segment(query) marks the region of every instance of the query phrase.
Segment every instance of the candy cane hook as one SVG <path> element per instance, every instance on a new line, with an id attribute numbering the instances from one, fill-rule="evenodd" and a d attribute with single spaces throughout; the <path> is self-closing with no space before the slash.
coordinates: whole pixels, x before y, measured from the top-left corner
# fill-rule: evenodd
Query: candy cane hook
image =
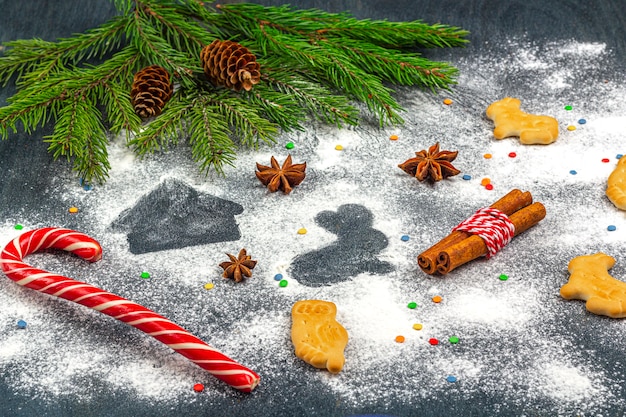
<path id="1" fill-rule="evenodd" d="M 23 258 L 32 253 L 52 248 L 70 252 L 90 262 L 99 261 L 102 256 L 102 249 L 98 242 L 85 234 L 68 229 L 58 228 L 41 228 L 24 233 L 7 244 L 0 254 L 0 267 L 7 277 L 22 286 L 84 305 L 139 329 L 171 348 L 224 382 L 243 392 L 250 392 L 258 385 L 260 378 L 256 373 L 231 359 L 166 318 L 138 304 L 89 284 L 32 267 L 23 262 Z"/>

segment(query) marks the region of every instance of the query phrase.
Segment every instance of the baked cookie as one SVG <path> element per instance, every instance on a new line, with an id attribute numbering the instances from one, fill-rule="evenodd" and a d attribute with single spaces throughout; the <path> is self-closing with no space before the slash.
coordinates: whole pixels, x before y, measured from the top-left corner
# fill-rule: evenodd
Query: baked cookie
<path id="1" fill-rule="evenodd" d="M 561 296 L 566 299 L 575 299 L 586 300 L 586 309 L 595 314 L 608 316 L 614 318 L 621 318 L 626 317 L 626 282 L 620 281 L 609 275 L 608 271 L 616 263 L 614 258 L 601 252 L 595 254 L 575 257 L 568 263 L 568 269 L 571 274 L 568 283 L 562 286 L 560 290 Z"/>
<path id="2" fill-rule="evenodd" d="M 617 165 L 608 178 L 607 185 L 606 194 L 610 201 L 620 210 L 626 210 L 626 157 L 621 157 L 618 161 Z"/>
<path id="3" fill-rule="evenodd" d="M 292 319 L 291 338 L 295 348 L 295 355 L 316 368 L 326 369 L 332 373 L 337 373 L 341 371 L 345 362 L 344 350 L 348 340 L 348 334 L 344 327 L 335 320 L 337 309 L 335 303 L 319 300 L 303 300 L 295 303 L 292 309 Z"/>
<path id="4" fill-rule="evenodd" d="M 556 140 L 558 135 L 558 121 L 550 116 L 536 115 L 529 114 L 520 110 L 521 102 L 518 98 L 507 97 L 503 99 L 493 103 L 487 108 L 486 113 L 487 117 L 494 122 L 495 127 L 494 132 L 495 139 L 501 139 L 514 136 L 519 137 L 522 144 L 550 144 Z"/>

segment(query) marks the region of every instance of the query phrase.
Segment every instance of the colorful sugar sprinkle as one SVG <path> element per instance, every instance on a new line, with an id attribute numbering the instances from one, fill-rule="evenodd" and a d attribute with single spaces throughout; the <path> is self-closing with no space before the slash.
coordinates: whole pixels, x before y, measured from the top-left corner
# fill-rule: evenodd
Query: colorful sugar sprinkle
<path id="1" fill-rule="evenodd" d="M 450 375 L 446 377 L 446 381 L 450 383 L 454 383 L 457 382 L 457 378 L 454 376 Z"/>
<path id="2" fill-rule="evenodd" d="M 274 280 L 279 281 L 281 281 L 283 279 L 283 275 L 281 273 L 277 273 L 274 277 Z"/>
<path id="3" fill-rule="evenodd" d="M 15 230 L 21 230 L 23 229 L 23 225 L 19 224 L 16 224 L 14 227 Z"/>
<path id="4" fill-rule="evenodd" d="M 485 189 L 489 190 L 493 190 L 494 186 L 490 183 L 485 185 Z"/>
<path id="5" fill-rule="evenodd" d="M 501 274 L 498 278 L 500 279 L 498 280 L 504 281 L 508 280 L 509 276 L 505 274 Z"/>
<path id="6" fill-rule="evenodd" d="M 403 240 L 404 242 L 409 241 L 410 237 L 407 235 L 403 235 L 401 238 L 402 242 Z"/>
<path id="7" fill-rule="evenodd" d="M 293 142 L 289 142 L 285 145 L 286 149 L 293 149 L 295 146 Z"/>
<path id="8" fill-rule="evenodd" d="M 616 157 L 616 159 L 622 159 L 620 158 L 624 155 L 622 154 L 617 154 Z"/>
<path id="9" fill-rule="evenodd" d="M 465 174 L 462 177 L 462 179 L 468 181 L 466 180 L 471 180 L 472 176 L 471 178 L 471 175 Z"/>
<path id="10" fill-rule="evenodd" d="M 73 214 L 78 213 L 79 209 L 77 207 L 73 206 L 68 209 L 68 212 Z"/>
<path id="11" fill-rule="evenodd" d="M 582 124 L 586 124 L 586 119 L 582 118 L 578 120 L 578 123 L 582 125 Z"/>
<path id="12" fill-rule="evenodd" d="M 203 384 L 197 383 L 198 384 L 194 384 L 193 389 L 196 392 L 200 392 L 204 391 L 204 387 L 205 388 Z"/>
<path id="13" fill-rule="evenodd" d="M 488 153 L 487 153 L 482 156 L 486 159 L 490 159 L 492 158 L 492 154 Z"/>
<path id="14" fill-rule="evenodd" d="M 614 225 L 609 225 L 607 228 L 608 231 L 614 231 L 616 230 L 616 226 Z"/>
<path id="15" fill-rule="evenodd" d="M 443 100 L 443 104 L 448 105 L 449 105 L 453 104 L 453 100 L 452 100 L 448 98 L 447 98 Z"/>
<path id="16" fill-rule="evenodd" d="M 411 309 L 415 309 L 417 307 L 417 303 L 415 302 L 409 302 L 407 305 L 408 308 Z"/>
<path id="17" fill-rule="evenodd" d="M 339 144 L 335 146 L 335 150 L 339 151 L 343 150 L 343 146 Z"/>
<path id="18" fill-rule="evenodd" d="M 439 340 L 435 338 L 430 338 L 428 341 L 429 344 L 434 346 L 439 344 Z"/>
<path id="19" fill-rule="evenodd" d="M 604 158 L 600 160 L 602 161 L 600 162 L 606 163 L 610 162 L 610 159 L 608 158 Z"/>
<path id="20" fill-rule="evenodd" d="M 572 125 L 568 125 L 570 126 L 567 126 L 567 130 L 569 131 L 573 131 L 576 130 L 576 127 Z"/>
<path id="21" fill-rule="evenodd" d="M 412 328 L 415 330 L 421 330 L 423 329 L 423 325 L 420 323 L 417 323 L 413 324 Z"/>
<path id="22" fill-rule="evenodd" d="M 575 170 L 571 170 L 568 172 L 572 175 L 576 175 L 577 173 L 577 171 Z"/>
<path id="23" fill-rule="evenodd" d="M 511 158 L 515 158 L 517 156 L 516 152 L 511 152 L 507 155 Z"/>
<path id="24" fill-rule="evenodd" d="M 301 235 L 303 235 L 307 233 L 307 229 L 305 228 L 302 228 L 298 229 L 297 233 Z"/>
<path id="25" fill-rule="evenodd" d="M 451 344 L 458 344 L 460 340 L 459 341 L 459 337 L 455 336 L 450 336 L 452 337 L 448 337 L 450 338 L 448 339 Z"/>
<path id="26" fill-rule="evenodd" d="M 27 325 L 26 321 L 22 320 L 18 320 L 17 323 L 17 327 L 20 329 L 24 329 L 28 326 Z"/>
<path id="27" fill-rule="evenodd" d="M 569 111 L 573 109 L 574 108 L 570 105 L 567 105 L 563 108 L 568 111 Z"/>
<path id="28" fill-rule="evenodd" d="M 404 343 L 405 341 L 405 337 L 401 335 L 399 335 L 395 337 L 395 342 L 400 343 Z"/>
<path id="29" fill-rule="evenodd" d="M 486 177 L 481 180 L 481 185 L 484 186 L 485 186 L 491 183 L 491 180 L 488 178 Z"/>
<path id="30" fill-rule="evenodd" d="M 214 288 L 214 284 L 212 283 L 207 283 L 203 285 L 204 289 L 209 290 L 213 289 Z"/>
<path id="31" fill-rule="evenodd" d="M 283 288 L 287 286 L 288 285 L 288 281 L 283 279 L 279 283 L 279 287 Z"/>
<path id="32" fill-rule="evenodd" d="M 142 272 L 140 276 L 143 279 L 149 279 L 151 276 L 149 272 Z"/>
<path id="33" fill-rule="evenodd" d="M 440 303 L 442 301 L 442 297 L 438 295 L 437 295 L 433 297 L 432 296 L 432 301 L 435 303 Z"/>
<path id="34" fill-rule="evenodd" d="M 398 135 L 394 134 L 390 135 L 389 139 L 393 141 L 397 141 L 399 139 Z"/>

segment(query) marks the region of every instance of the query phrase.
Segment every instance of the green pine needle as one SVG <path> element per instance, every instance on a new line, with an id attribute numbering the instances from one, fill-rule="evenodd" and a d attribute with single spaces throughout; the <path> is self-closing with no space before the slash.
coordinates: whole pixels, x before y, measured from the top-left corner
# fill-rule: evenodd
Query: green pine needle
<path id="1" fill-rule="evenodd" d="M 44 138 L 54 159 L 64 157 L 73 161 L 74 170 L 87 182 L 105 182 L 110 168 L 107 151 L 108 135 L 126 134 L 128 145 L 140 156 L 167 149 L 185 138 L 201 171 L 223 173 L 226 166 L 235 166 L 237 149 L 274 143 L 280 131 L 304 130 L 304 122 L 312 118 L 340 127 L 359 124 L 359 112 L 354 102 L 363 102 L 382 125 L 402 123 L 402 108 L 393 97 L 392 85 L 418 86 L 434 90 L 451 88 L 458 71 L 448 63 L 432 61 L 415 52 L 416 48 L 460 47 L 466 44 L 468 31 L 441 24 L 430 25 L 421 21 L 391 22 L 384 20 L 356 19 L 346 13 L 330 13 L 315 9 L 297 10 L 289 6 L 269 7 L 252 4 L 228 4 L 212 8 L 197 0 L 113 0 L 119 14 L 96 28 L 53 42 L 37 39 L 8 41 L 0 61 L 0 84 L 15 83 L 17 91 L 0 110 L 0 138 L 4 139 L 21 130 L 30 133 L 50 122 L 54 124 L 53 133 Z M 249 91 L 236 92 L 212 85 L 203 74 L 200 51 L 215 39 L 238 41 L 255 54 L 261 67 L 261 81 Z M 134 74 L 148 65 L 160 65 L 170 73 L 175 84 L 175 92 L 159 116 L 147 121 L 137 115 L 129 97 Z"/>

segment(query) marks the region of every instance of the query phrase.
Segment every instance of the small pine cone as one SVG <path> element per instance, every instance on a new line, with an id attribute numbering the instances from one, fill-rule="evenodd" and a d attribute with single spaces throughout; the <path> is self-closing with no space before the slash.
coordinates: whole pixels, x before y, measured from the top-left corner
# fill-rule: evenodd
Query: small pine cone
<path id="1" fill-rule="evenodd" d="M 130 95 L 132 103 L 136 113 L 142 118 L 146 118 L 158 116 L 162 111 L 166 103 L 171 97 L 173 93 L 173 87 L 170 78 L 170 74 L 163 68 L 157 65 L 152 65 L 142 69 L 135 74 Z"/>
<path id="2" fill-rule="evenodd" d="M 204 47 L 200 56 L 205 75 L 214 85 L 223 85 L 236 91 L 244 90 L 249 91 L 260 79 L 260 68 L 255 56 L 245 47 L 235 42 L 227 40 L 223 41 L 215 39 L 211 44 Z"/>

